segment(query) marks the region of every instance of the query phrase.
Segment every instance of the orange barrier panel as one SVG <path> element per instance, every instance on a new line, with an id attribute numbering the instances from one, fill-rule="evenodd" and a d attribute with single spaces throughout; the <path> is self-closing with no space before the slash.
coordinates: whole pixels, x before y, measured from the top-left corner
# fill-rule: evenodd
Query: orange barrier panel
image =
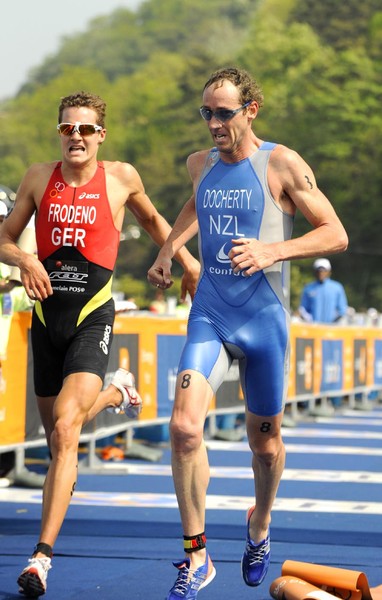
<path id="1" fill-rule="evenodd" d="M 311 324 L 293 323 L 291 327 L 291 367 L 288 394 L 290 398 L 300 394 L 316 394 L 321 392 L 338 390 L 347 391 L 357 387 L 370 386 L 376 384 L 382 384 L 382 330 L 378 328 L 366 327 L 362 328 L 354 327 L 330 326 Z"/>
<path id="2" fill-rule="evenodd" d="M 9 340 L 7 350 L 6 359 L 2 361 L 2 383 L 0 393 L 0 444 L 5 444 L 22 443 L 25 439 L 26 397 L 27 365 L 28 341 L 28 329 L 30 322 L 30 313 L 18 313 L 13 316 Z"/>
<path id="3" fill-rule="evenodd" d="M 342 395 L 354 388 L 377 384 L 382 385 L 382 329 L 317 325 L 313 324 L 291 323 L 291 367 L 288 394 L 289 398 L 304 394 L 316 394 L 337 391 Z M 186 334 L 186 319 L 153 316 L 149 313 L 138 313 L 134 315 L 117 315 L 114 328 L 114 337 L 109 359 L 109 370 L 105 380 L 106 386 L 118 366 L 129 368 L 135 375 L 144 406 L 141 416 L 145 421 L 170 416 L 174 398 L 177 367 Z M 35 404 L 32 379 L 32 359 L 29 341 L 30 313 L 18 313 L 13 316 L 7 356 L 2 365 L 4 389 L 0 390 L 0 445 L 19 443 L 42 436 L 41 427 Z M 243 404 L 237 364 L 233 363 L 227 380 L 221 387 L 211 407 L 224 408 Z M 97 417 L 96 427 L 118 423 L 118 416 L 103 413 Z"/>

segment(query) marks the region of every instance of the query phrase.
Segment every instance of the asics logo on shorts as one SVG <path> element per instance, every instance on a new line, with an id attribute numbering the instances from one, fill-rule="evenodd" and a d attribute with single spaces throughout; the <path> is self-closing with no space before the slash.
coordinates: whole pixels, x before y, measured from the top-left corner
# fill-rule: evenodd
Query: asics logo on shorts
<path id="1" fill-rule="evenodd" d="M 110 325 L 106 325 L 105 328 L 103 338 L 99 343 L 101 350 L 105 353 L 103 354 L 108 355 L 108 345 L 110 341 L 110 336 L 112 329 Z"/>

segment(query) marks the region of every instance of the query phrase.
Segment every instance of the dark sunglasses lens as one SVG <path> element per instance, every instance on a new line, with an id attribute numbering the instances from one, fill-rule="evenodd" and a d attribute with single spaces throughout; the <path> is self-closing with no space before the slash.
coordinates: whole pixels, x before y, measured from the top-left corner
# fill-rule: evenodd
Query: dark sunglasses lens
<path id="1" fill-rule="evenodd" d="M 200 113 L 203 119 L 207 121 L 210 121 L 212 117 L 213 114 L 211 110 L 204 107 L 200 108 Z"/>
<path id="2" fill-rule="evenodd" d="M 230 119 L 234 116 L 236 111 L 231 110 L 227 109 L 221 109 L 214 112 L 210 109 L 203 107 L 200 109 L 200 113 L 204 120 L 209 121 L 214 117 L 220 122 L 224 122 Z"/>
<path id="3" fill-rule="evenodd" d="M 215 112 L 215 116 L 219 121 L 224 122 L 228 120 L 234 116 L 235 112 L 231 110 L 225 109 L 220 109 L 222 110 L 218 110 Z"/>
<path id="4" fill-rule="evenodd" d="M 78 127 L 80 134 L 80 135 L 85 136 L 91 135 L 95 133 L 96 131 L 95 126 L 92 124 L 80 124 Z"/>
<path id="5" fill-rule="evenodd" d="M 75 126 L 71 124 L 60 124 L 59 129 L 60 134 L 66 135 L 70 135 L 73 133 Z"/>

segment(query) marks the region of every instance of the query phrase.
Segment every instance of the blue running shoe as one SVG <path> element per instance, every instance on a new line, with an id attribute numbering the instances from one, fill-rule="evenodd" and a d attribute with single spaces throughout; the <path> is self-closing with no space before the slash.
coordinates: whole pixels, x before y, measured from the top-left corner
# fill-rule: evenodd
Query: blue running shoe
<path id="1" fill-rule="evenodd" d="M 209 576 L 207 576 L 209 563 L 209 557 L 207 553 L 206 561 L 202 566 L 195 570 L 190 570 L 190 560 L 189 558 L 173 563 L 175 567 L 179 570 L 177 578 L 167 597 L 167 600 L 180 600 L 178 599 L 191 600 L 196 599 L 198 594 L 199 590 L 208 585 L 214 578 L 216 574 L 215 567 Z"/>
<path id="2" fill-rule="evenodd" d="M 247 533 L 246 546 L 243 555 L 241 564 L 242 570 L 242 575 L 245 582 L 248 586 L 257 586 L 262 583 L 268 571 L 270 560 L 270 536 L 268 532 L 267 537 L 258 544 L 254 544 L 250 537 L 249 529 L 250 517 L 255 507 L 252 507 L 247 514 Z"/>

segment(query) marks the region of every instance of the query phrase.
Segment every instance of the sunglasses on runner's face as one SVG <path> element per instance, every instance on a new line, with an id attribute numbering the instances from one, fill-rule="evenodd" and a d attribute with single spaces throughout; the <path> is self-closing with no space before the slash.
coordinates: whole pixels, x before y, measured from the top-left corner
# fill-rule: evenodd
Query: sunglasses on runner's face
<path id="1" fill-rule="evenodd" d="M 252 101 L 249 101 L 243 105 L 235 110 L 227 109 L 219 109 L 214 111 L 204 106 L 200 107 L 200 113 L 202 117 L 205 121 L 210 121 L 214 117 L 221 122 L 225 122 L 231 119 L 238 113 L 245 108 L 250 105 Z"/>
<path id="2" fill-rule="evenodd" d="M 75 122 L 77 123 L 61 123 L 57 125 L 58 134 L 70 136 L 75 132 L 79 133 L 79 135 L 83 136 L 87 136 L 92 135 L 103 130 L 101 126 L 89 123 Z"/>

